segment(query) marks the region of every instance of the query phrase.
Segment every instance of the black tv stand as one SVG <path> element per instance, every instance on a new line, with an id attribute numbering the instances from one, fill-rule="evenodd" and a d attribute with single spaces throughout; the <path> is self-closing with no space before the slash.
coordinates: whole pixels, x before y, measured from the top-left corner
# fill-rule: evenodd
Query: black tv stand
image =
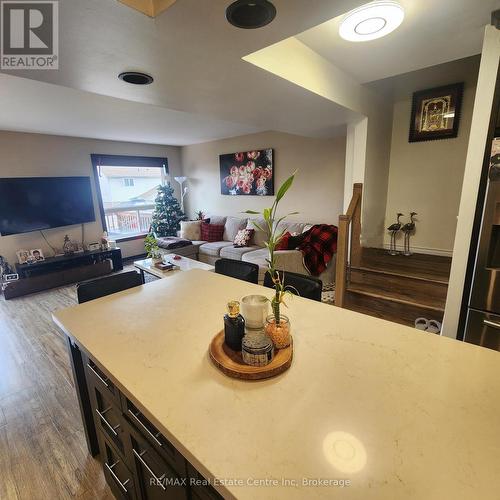
<path id="1" fill-rule="evenodd" d="M 97 264 L 109 259 L 113 262 L 113 271 L 123 270 L 121 250 L 118 247 L 117 249 L 90 251 L 52 257 L 30 264 L 16 264 L 16 270 L 20 278 L 28 278 L 66 269 Z"/>
<path id="2" fill-rule="evenodd" d="M 4 291 L 4 298 L 8 299 L 52 288 L 82 281 L 123 269 L 122 255 L 119 248 L 114 249 L 90 251 L 52 257 L 30 264 L 16 264 L 16 270 L 19 275 L 20 279 L 9 283 Z"/>

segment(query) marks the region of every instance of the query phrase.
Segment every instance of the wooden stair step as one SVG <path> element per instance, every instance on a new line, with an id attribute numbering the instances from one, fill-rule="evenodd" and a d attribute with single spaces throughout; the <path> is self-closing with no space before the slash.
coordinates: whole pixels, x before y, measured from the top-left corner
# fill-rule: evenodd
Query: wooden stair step
<path id="1" fill-rule="evenodd" d="M 444 310 L 445 300 L 434 297 L 430 297 L 423 294 L 413 295 L 413 292 L 409 291 L 391 290 L 367 284 L 356 283 L 348 285 L 347 292 L 395 303 L 417 307 L 420 307 L 442 313 Z"/>
<path id="2" fill-rule="evenodd" d="M 451 258 L 449 257 L 424 254 L 414 254 L 408 257 L 401 255 L 392 256 L 388 254 L 387 250 L 375 248 L 363 248 L 361 261 L 359 266 L 374 271 L 378 271 L 411 277 L 417 279 L 419 278 L 441 282 L 448 283 L 451 266 Z"/>
<path id="3" fill-rule="evenodd" d="M 399 300 L 391 300 L 384 296 L 380 296 L 376 294 L 358 293 L 357 290 L 346 290 L 345 305 L 346 308 L 354 311 L 383 319 L 405 325 L 414 328 L 414 322 L 416 318 L 421 317 L 442 321 L 444 315 L 444 311 L 439 309 L 426 307 L 421 305 Z"/>
<path id="4" fill-rule="evenodd" d="M 363 268 L 351 268 L 349 287 L 365 286 L 374 291 L 391 297 L 396 296 L 411 301 L 409 302 L 438 304 L 440 307 L 444 308 L 448 286 L 446 283 L 434 280 L 428 280 L 421 277 L 417 278 L 410 276 L 398 275 L 382 271 Z"/>
<path id="5" fill-rule="evenodd" d="M 375 274 L 379 274 L 385 276 L 397 278 L 405 278 L 413 280 L 434 283 L 441 285 L 447 286 L 449 281 L 447 277 L 431 275 L 427 276 L 420 273 L 405 272 L 401 271 L 377 268 L 378 267 L 367 265 L 362 265 L 358 266 L 352 266 L 350 270 L 355 270 L 363 272 Z"/>

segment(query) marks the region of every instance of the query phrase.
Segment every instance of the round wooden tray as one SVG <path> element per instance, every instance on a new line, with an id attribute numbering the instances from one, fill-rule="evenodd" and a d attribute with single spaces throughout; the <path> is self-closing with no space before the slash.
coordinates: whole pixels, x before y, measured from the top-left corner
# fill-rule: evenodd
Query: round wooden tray
<path id="1" fill-rule="evenodd" d="M 273 377 L 285 371 L 291 366 L 293 355 L 293 339 L 289 347 L 275 351 L 273 360 L 267 366 L 251 366 L 244 363 L 241 352 L 232 351 L 224 342 L 224 332 L 222 329 L 212 340 L 209 347 L 210 358 L 217 368 L 227 375 L 234 378 L 250 380 L 258 380 Z"/>

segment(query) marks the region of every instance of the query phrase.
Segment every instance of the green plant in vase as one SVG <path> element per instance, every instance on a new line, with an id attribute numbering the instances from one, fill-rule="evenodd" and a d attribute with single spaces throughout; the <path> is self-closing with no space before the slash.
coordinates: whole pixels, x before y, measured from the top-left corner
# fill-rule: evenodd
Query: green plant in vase
<path id="1" fill-rule="evenodd" d="M 268 271 L 272 279 L 275 290 L 274 297 L 270 300 L 273 314 L 267 317 L 265 331 L 271 338 L 276 348 L 280 348 L 287 347 L 291 343 L 290 330 L 290 323 L 289 318 L 281 313 L 281 305 L 287 306 L 285 302 L 285 297 L 292 294 L 292 287 L 284 285 L 283 274 L 276 267 L 276 249 L 284 234 L 284 230 L 279 230 L 279 224 L 289 216 L 298 214 L 298 212 L 292 212 L 282 216 L 277 215 L 279 203 L 291 187 L 295 178 L 296 172 L 293 173 L 280 187 L 271 208 L 266 208 L 261 212 L 248 210 L 244 213 L 256 215 L 262 215 L 266 228 L 261 227 L 257 222 L 253 221 L 253 223 L 258 230 L 264 231 L 269 235 L 265 245 L 269 252 L 269 256 L 266 260 L 268 264 Z"/>
<path id="2" fill-rule="evenodd" d="M 145 250 L 147 253 L 147 257 L 153 259 L 153 261 L 161 259 L 160 249 L 156 239 L 153 234 L 148 234 L 144 241 Z"/>

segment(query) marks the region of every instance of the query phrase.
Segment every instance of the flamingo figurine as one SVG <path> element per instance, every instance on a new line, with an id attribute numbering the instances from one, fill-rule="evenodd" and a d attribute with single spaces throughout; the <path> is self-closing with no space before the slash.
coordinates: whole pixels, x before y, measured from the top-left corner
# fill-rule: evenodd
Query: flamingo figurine
<path id="1" fill-rule="evenodd" d="M 397 213 L 397 222 L 391 225 L 386 229 L 391 232 L 391 238 L 389 254 L 392 255 L 397 255 L 398 253 L 396 249 L 396 236 L 398 232 L 401 228 L 402 227 L 402 223 L 400 221 L 400 217 L 405 215 L 401 213 Z"/>
<path id="2" fill-rule="evenodd" d="M 419 215 L 415 212 L 410 212 L 410 222 L 403 225 L 401 229 L 404 233 L 404 250 L 403 255 L 407 256 L 411 256 L 412 254 L 410 250 L 410 235 L 415 229 L 415 225 L 414 216 Z"/>

